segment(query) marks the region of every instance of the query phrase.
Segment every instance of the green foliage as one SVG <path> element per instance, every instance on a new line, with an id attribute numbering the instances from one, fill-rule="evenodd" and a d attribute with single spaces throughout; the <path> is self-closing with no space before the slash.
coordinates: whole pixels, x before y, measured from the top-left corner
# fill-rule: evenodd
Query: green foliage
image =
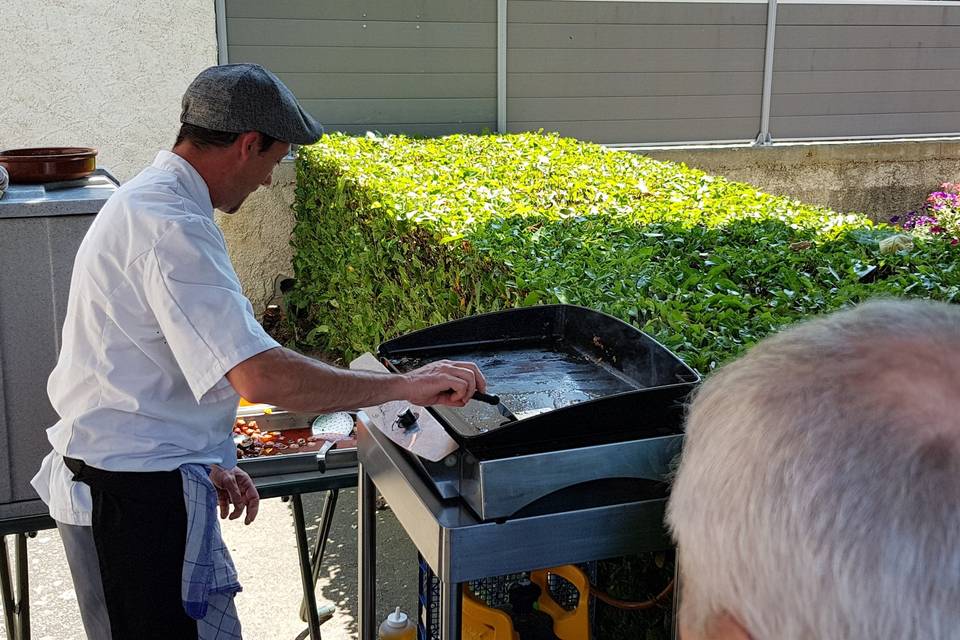
<path id="1" fill-rule="evenodd" d="M 906 295 L 953 301 L 960 289 L 956 255 L 947 243 L 918 240 L 911 250 L 881 255 L 877 242 L 896 230 L 858 215 L 840 215 L 675 164 L 551 135 L 457 136 L 422 141 L 403 137 L 351 137 L 335 134 L 300 150 L 294 236 L 296 287 L 289 299 L 300 345 L 347 357 L 374 348 L 386 338 L 453 318 L 518 305 L 565 302 L 596 308 L 636 324 L 677 352 L 688 363 L 704 373 L 785 323 L 879 295 Z"/>

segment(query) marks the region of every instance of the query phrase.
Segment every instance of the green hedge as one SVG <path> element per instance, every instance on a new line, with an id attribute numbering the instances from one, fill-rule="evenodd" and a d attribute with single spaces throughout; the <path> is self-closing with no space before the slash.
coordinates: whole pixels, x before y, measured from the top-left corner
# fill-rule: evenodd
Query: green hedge
<path id="1" fill-rule="evenodd" d="M 349 137 L 335 134 L 300 150 L 298 159 L 294 266 L 297 283 L 288 300 L 299 344 L 345 358 L 374 347 L 386 338 L 444 320 L 507 307 L 562 301 L 596 308 L 632 322 L 673 349 L 692 366 L 705 372 L 784 323 L 878 295 L 906 295 L 952 300 L 960 290 L 957 251 L 946 242 L 918 237 L 912 249 L 882 254 L 877 242 L 895 231 L 856 215 L 842 215 L 675 164 L 551 135 L 459 136 L 425 140 L 394 136 Z"/>

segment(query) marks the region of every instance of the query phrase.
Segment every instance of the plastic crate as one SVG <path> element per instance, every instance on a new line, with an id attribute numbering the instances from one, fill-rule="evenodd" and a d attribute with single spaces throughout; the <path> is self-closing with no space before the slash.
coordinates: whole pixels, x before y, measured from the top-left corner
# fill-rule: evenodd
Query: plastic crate
<path id="1" fill-rule="evenodd" d="M 418 602 L 418 640 L 440 640 L 441 636 L 440 623 L 440 582 L 422 557 L 418 554 L 419 593 Z"/>

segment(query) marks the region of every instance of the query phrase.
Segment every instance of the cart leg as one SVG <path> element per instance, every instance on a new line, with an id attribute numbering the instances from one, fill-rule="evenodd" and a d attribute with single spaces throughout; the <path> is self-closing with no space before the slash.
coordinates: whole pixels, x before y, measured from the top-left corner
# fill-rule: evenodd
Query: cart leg
<path id="1" fill-rule="evenodd" d="M 375 504 L 376 488 L 369 476 L 365 472 L 361 463 L 358 467 L 358 547 L 359 607 L 358 616 L 359 620 L 360 640 L 376 640 L 377 626 L 375 617 L 376 589 L 376 512 Z"/>
<path id="2" fill-rule="evenodd" d="M 461 618 L 462 596 L 462 583 L 449 583 L 441 581 L 441 640 L 461 640 Z"/>
<path id="3" fill-rule="evenodd" d="M 17 639 L 16 620 L 12 579 L 10 569 L 8 552 L 6 540 L 6 536 L 0 536 L 0 592 L 2 592 L 2 603 L 4 615 L 4 621 L 7 639 L 15 640 Z"/>
<path id="4" fill-rule="evenodd" d="M 330 531 L 339 493 L 339 489 L 331 489 L 326 495 L 321 515 L 320 526 L 317 535 L 313 552 L 311 556 L 312 574 L 311 584 L 315 590 L 325 552 L 325 548 Z M 300 616 L 302 621 L 308 621 L 307 615 L 308 603 L 305 595 L 301 605 Z"/>
<path id="5" fill-rule="evenodd" d="M 320 640 L 321 638 L 314 585 L 311 579 L 312 574 L 309 553 L 309 548 L 306 535 L 302 498 L 299 494 L 292 495 L 298 553 L 304 597 L 307 605 L 307 620 L 311 640 Z"/>

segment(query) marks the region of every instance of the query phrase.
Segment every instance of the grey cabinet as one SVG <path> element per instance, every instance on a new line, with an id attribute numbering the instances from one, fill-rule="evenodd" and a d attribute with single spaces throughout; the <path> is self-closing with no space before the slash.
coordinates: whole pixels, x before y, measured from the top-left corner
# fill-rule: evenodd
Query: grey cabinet
<path id="1" fill-rule="evenodd" d="M 59 419 L 47 399 L 46 382 L 58 356 L 74 256 L 91 222 L 106 200 L 117 189 L 117 182 L 108 174 L 102 171 L 76 186 L 12 185 L 0 201 L 0 520 L 46 514 L 46 508 L 29 484 L 50 447 L 44 431 Z"/>

